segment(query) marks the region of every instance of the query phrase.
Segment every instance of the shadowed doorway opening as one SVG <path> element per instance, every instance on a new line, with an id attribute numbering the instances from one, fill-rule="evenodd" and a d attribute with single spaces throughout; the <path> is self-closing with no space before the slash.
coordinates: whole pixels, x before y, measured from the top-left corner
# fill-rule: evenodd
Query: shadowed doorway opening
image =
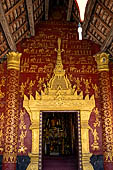
<path id="1" fill-rule="evenodd" d="M 43 112 L 42 115 L 43 120 L 42 129 L 42 154 L 43 152 L 42 158 L 43 158 L 42 162 L 42 166 L 43 170 L 48 170 L 52 169 L 57 170 L 63 169 L 61 170 L 77 170 L 78 168 L 79 161 L 78 159 L 79 155 L 78 144 L 78 113 L 76 112 L 68 112 L 64 111 L 64 112 L 57 111 L 53 112 Z"/>

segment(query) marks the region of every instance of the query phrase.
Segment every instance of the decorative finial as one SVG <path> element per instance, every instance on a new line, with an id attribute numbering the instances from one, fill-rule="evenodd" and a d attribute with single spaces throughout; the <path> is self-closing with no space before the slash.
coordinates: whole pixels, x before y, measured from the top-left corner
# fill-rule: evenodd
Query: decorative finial
<path id="1" fill-rule="evenodd" d="M 61 38 L 58 38 L 58 49 L 60 52 L 61 42 Z"/>

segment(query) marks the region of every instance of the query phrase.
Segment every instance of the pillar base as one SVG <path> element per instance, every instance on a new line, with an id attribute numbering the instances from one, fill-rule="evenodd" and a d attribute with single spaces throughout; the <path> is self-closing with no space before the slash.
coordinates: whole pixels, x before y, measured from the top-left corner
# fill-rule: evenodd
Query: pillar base
<path id="1" fill-rule="evenodd" d="M 90 157 L 93 155 L 90 153 L 83 153 L 82 156 L 82 162 L 83 170 L 94 170 L 93 167 L 90 162 Z"/>
<path id="2" fill-rule="evenodd" d="M 30 163 L 28 166 L 26 170 L 38 170 L 38 167 L 39 155 L 34 153 L 30 153 L 29 156 L 31 158 Z"/>

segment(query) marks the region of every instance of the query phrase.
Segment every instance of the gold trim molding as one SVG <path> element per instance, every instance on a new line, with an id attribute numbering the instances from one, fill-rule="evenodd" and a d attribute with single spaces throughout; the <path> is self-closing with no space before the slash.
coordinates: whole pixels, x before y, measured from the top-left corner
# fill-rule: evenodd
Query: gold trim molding
<path id="1" fill-rule="evenodd" d="M 17 52 L 16 52 L 12 51 L 14 52 L 9 52 L 7 55 L 7 69 L 11 69 L 20 70 L 20 58 L 22 54 Z"/>
<path id="2" fill-rule="evenodd" d="M 3 162 L 6 163 L 16 163 L 17 154 L 13 153 L 8 153 L 8 152 L 4 154 L 3 157 Z"/>
<path id="3" fill-rule="evenodd" d="M 58 50 L 54 50 L 57 52 L 57 58 L 56 67 L 55 67 L 53 76 L 47 84 L 46 86 L 44 83 L 44 90 L 43 92 L 42 90 L 40 95 L 37 91 L 35 96 L 34 98 L 31 94 L 30 96 L 30 100 L 25 94 L 24 97 L 23 106 L 24 106 L 29 114 L 31 122 L 31 124 L 30 128 L 32 131 L 32 150 L 30 154 L 31 161 L 27 169 L 28 170 L 38 170 L 39 152 L 39 128 L 40 116 L 40 112 L 45 111 L 80 111 L 81 127 L 81 132 L 82 152 L 82 162 L 83 170 L 93 170 L 93 168 L 91 164 L 90 163 L 90 158 L 91 154 L 89 150 L 89 127 L 88 123 L 92 109 L 95 107 L 95 102 L 94 95 L 89 98 L 88 94 L 84 99 L 82 91 L 78 96 L 76 89 L 75 91 L 74 85 L 73 88 L 69 80 L 65 74 L 65 70 L 63 70 L 63 67 L 61 57 L 61 52 L 64 52 L 60 48 L 61 41 L 62 40 L 58 39 Z"/>

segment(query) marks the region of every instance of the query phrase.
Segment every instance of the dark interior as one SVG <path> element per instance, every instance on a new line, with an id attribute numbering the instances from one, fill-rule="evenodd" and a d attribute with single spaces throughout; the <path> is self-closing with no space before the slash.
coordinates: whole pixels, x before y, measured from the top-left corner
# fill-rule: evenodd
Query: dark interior
<path id="1" fill-rule="evenodd" d="M 77 162 L 78 162 L 78 132 L 77 117 L 77 113 L 71 112 L 44 112 L 43 115 L 43 149 L 42 147 L 43 158 L 50 157 L 68 157 L 68 159 L 70 159 L 69 157 L 73 157 L 74 161 Z M 55 158 L 54 159 L 55 161 Z"/>

